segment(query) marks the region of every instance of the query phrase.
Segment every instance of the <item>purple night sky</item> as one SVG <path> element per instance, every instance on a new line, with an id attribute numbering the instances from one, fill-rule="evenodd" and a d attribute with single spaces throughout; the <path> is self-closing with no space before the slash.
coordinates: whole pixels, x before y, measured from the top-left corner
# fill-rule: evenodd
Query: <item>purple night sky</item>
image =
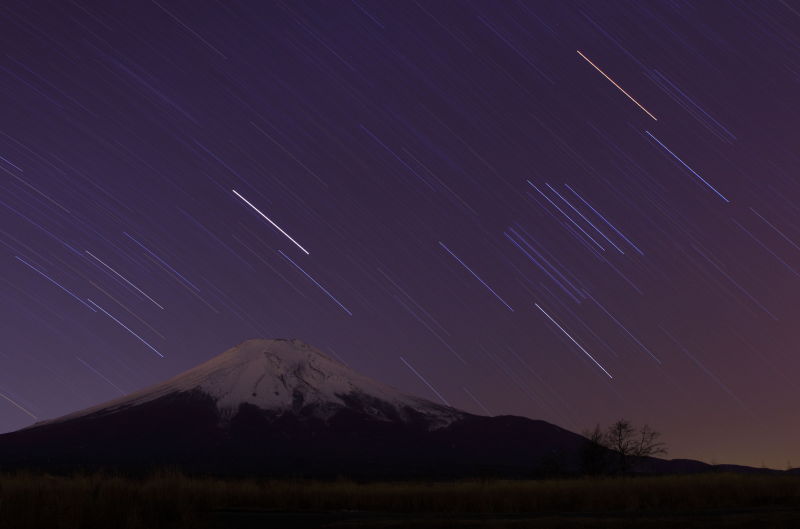
<path id="1" fill-rule="evenodd" d="M 101 402 L 171 377 L 250 337 L 298 337 L 384 383 L 473 412 L 528 415 L 577 431 L 624 417 L 662 430 L 672 456 L 782 468 L 800 464 L 800 423 L 797 419 L 800 317 L 800 149 L 800 5 L 788 2 L 402 1 L 11 1 L 0 3 L 0 431 L 8 431 Z"/>

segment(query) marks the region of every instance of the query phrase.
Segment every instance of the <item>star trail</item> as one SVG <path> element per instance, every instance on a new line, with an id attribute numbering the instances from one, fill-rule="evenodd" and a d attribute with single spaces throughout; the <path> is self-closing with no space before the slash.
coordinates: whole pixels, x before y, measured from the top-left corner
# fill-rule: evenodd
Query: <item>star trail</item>
<path id="1" fill-rule="evenodd" d="M 786 2 L 483 1 L 429 2 L 86 1 L 12 2 L 0 4 L 0 428 L 5 432 L 84 408 L 172 377 L 249 338 L 295 337 L 318 347 L 360 372 L 404 390 L 476 413 L 520 414 L 579 431 L 624 417 L 662 430 L 672 456 L 782 468 L 800 462 L 800 429 L 796 417 L 800 298 L 800 186 L 797 124 L 800 119 L 800 14 Z"/>

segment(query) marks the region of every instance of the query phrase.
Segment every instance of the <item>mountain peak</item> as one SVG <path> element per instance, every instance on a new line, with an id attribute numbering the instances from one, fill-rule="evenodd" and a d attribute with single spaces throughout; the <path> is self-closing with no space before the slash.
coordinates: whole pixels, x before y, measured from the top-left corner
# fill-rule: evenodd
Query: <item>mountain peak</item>
<path id="1" fill-rule="evenodd" d="M 257 361 L 263 355 L 279 357 L 287 361 L 307 361 L 314 358 L 342 365 L 339 361 L 335 360 L 318 349 L 303 341 L 295 338 L 278 338 L 274 339 L 254 338 L 245 341 L 211 359 L 209 362 L 217 361 L 223 365 L 229 362 L 242 363 L 247 363 L 251 361 Z"/>
<path id="2" fill-rule="evenodd" d="M 462 412 L 420 398 L 407 395 L 394 388 L 364 376 L 325 354 L 318 349 L 298 339 L 250 339 L 167 381 L 104 404 L 54 420 L 58 422 L 82 416 L 111 413 L 156 400 L 167 395 L 201 393 L 213 399 L 223 422 L 236 415 L 242 405 L 249 405 L 278 414 L 306 409 L 323 418 L 345 407 L 352 407 L 354 402 L 368 413 L 380 416 L 387 414 L 401 418 L 411 411 L 431 417 L 438 424 L 446 424 Z"/>
<path id="3" fill-rule="evenodd" d="M 165 383 L 173 391 L 188 391 L 199 389 L 215 398 L 220 409 L 234 410 L 242 403 L 253 404 L 260 408 L 271 409 L 290 408 L 297 405 L 298 400 L 305 403 L 339 401 L 341 395 L 357 391 L 387 393 L 395 390 L 376 383 L 351 370 L 340 362 L 326 355 L 316 348 L 300 340 L 294 339 L 252 339 L 241 343 L 191 370 Z"/>

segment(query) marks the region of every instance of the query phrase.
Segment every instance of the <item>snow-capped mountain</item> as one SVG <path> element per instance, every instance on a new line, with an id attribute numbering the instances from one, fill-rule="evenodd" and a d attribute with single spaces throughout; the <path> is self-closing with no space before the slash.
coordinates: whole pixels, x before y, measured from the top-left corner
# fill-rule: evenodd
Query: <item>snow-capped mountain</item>
<path id="1" fill-rule="evenodd" d="M 243 342 L 206 362 L 167 381 L 115 400 L 50 421 L 38 423 L 34 427 L 88 416 L 113 413 L 170 395 L 200 393 L 213 399 L 223 424 L 231 420 L 243 405 L 248 405 L 277 414 L 305 412 L 322 419 L 330 417 L 343 408 L 360 405 L 362 411 L 380 420 L 405 420 L 426 418 L 433 428 L 443 426 L 463 416 L 463 412 L 417 397 L 406 395 L 398 390 L 364 376 L 302 341 L 282 339 L 254 339 Z"/>
<path id="2" fill-rule="evenodd" d="M 487 417 L 479 416 L 412 396 L 364 376 L 298 340 L 249 340 L 170 380 L 110 402 L 0 436 L 0 468 L 112 468 L 133 472 L 166 466 L 193 471 L 256 475 L 402 477 L 421 476 L 529 475 L 543 469 L 577 470 L 586 439 L 546 422 L 511 416 Z"/>

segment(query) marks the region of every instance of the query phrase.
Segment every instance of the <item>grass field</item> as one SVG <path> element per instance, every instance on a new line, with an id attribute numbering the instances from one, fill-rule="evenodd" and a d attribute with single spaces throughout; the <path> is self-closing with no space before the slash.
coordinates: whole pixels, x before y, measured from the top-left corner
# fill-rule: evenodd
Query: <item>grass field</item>
<path id="1" fill-rule="evenodd" d="M 311 481 L 199 478 L 175 473 L 163 473 L 136 479 L 104 474 L 61 476 L 22 473 L 0 475 L 0 527 L 4 529 L 47 528 L 134 528 L 273 527 L 277 528 L 308 527 L 368 528 L 439 527 L 521 528 L 526 527 L 622 527 L 626 528 L 741 527 L 765 528 L 800 527 L 800 476 L 719 474 L 628 478 L 585 478 L 520 481 L 391 482 L 357 483 L 350 481 Z"/>

